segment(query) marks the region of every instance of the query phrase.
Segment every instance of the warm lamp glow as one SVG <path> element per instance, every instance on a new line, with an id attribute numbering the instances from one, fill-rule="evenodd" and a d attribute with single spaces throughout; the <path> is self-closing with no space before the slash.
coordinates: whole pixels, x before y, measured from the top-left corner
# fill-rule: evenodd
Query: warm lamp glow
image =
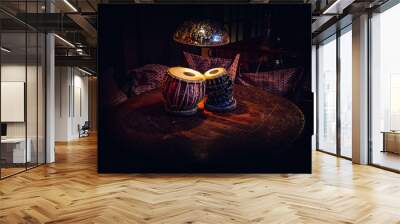
<path id="1" fill-rule="evenodd" d="M 230 41 L 228 33 L 217 23 L 209 21 L 196 21 L 198 22 L 191 21 L 187 21 L 180 25 L 174 34 L 174 40 L 179 43 L 196 46 L 203 47 L 208 47 L 227 45 Z"/>

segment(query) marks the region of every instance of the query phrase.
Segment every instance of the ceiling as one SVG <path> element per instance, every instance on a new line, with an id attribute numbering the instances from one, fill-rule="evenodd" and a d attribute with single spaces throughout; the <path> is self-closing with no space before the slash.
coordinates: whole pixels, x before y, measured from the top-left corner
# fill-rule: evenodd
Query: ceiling
<path id="1" fill-rule="evenodd" d="M 2 36 L 2 40 L 3 45 L 13 48 L 15 54 L 22 53 L 25 42 L 23 35 L 17 33 L 29 28 L 33 31 L 46 32 L 54 32 L 62 38 L 55 38 L 56 48 L 56 56 L 59 56 L 59 64 L 69 64 L 67 63 L 77 64 L 81 60 L 84 64 L 92 63 L 90 67 L 94 70 L 96 68 L 97 28 L 97 8 L 98 4 L 126 4 L 149 3 L 157 2 L 164 3 L 168 2 L 181 3 L 186 2 L 183 0 L 75 0 L 47 0 L 48 4 L 46 6 L 46 0 L 0 0 L 0 14 L 1 28 L 3 33 L 9 33 Z M 306 3 L 312 5 L 313 21 L 312 29 L 314 39 L 323 34 L 339 20 L 348 14 L 356 14 L 381 4 L 387 0 L 251 0 L 252 3 L 265 3 L 274 4 L 278 3 L 293 4 L 302 4 Z M 228 2 L 249 2 L 245 0 L 231 0 Z M 28 52 L 32 51 L 31 46 L 29 43 Z M 74 45 L 74 47 L 62 40 L 63 39 Z M 207 2 L 214 2 L 216 1 L 207 0 Z"/>

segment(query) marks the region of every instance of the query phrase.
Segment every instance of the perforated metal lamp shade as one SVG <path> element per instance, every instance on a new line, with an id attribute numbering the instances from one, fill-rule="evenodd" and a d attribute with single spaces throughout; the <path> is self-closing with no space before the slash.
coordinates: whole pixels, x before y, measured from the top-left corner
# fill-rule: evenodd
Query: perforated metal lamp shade
<path id="1" fill-rule="evenodd" d="M 175 31 L 173 39 L 178 43 L 196 46 L 203 47 L 207 47 L 220 46 L 224 45 L 229 44 L 230 41 L 228 33 L 217 23 L 210 21 L 187 21 L 177 28 L 177 30 Z"/>

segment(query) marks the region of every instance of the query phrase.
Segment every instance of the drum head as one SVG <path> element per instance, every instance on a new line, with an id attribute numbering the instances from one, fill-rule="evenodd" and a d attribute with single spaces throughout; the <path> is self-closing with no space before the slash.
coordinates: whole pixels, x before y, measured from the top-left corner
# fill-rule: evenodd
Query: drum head
<path id="1" fill-rule="evenodd" d="M 205 80 L 204 76 L 199 72 L 192 69 L 181 67 L 172 67 L 168 69 L 168 74 L 173 77 L 180 80 L 188 82 L 201 82 Z"/>
<path id="2" fill-rule="evenodd" d="M 214 68 L 212 69 L 211 69 L 205 72 L 204 75 L 206 79 L 214 79 L 227 74 L 226 70 L 223 68 Z"/>

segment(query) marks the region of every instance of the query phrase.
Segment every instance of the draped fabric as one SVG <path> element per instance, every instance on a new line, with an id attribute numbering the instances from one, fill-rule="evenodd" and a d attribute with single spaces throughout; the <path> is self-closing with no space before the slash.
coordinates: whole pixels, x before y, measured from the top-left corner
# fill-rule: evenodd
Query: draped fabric
<path id="1" fill-rule="evenodd" d="M 226 69 L 228 74 L 232 81 L 234 81 L 236 74 L 238 70 L 240 54 L 236 54 L 235 58 L 233 59 L 234 60 L 230 59 L 211 57 L 205 57 L 193 54 L 186 52 L 184 52 L 184 56 L 187 63 L 190 68 L 198 71 L 202 73 L 204 73 L 208 70 L 214 68 L 221 67 Z"/>

